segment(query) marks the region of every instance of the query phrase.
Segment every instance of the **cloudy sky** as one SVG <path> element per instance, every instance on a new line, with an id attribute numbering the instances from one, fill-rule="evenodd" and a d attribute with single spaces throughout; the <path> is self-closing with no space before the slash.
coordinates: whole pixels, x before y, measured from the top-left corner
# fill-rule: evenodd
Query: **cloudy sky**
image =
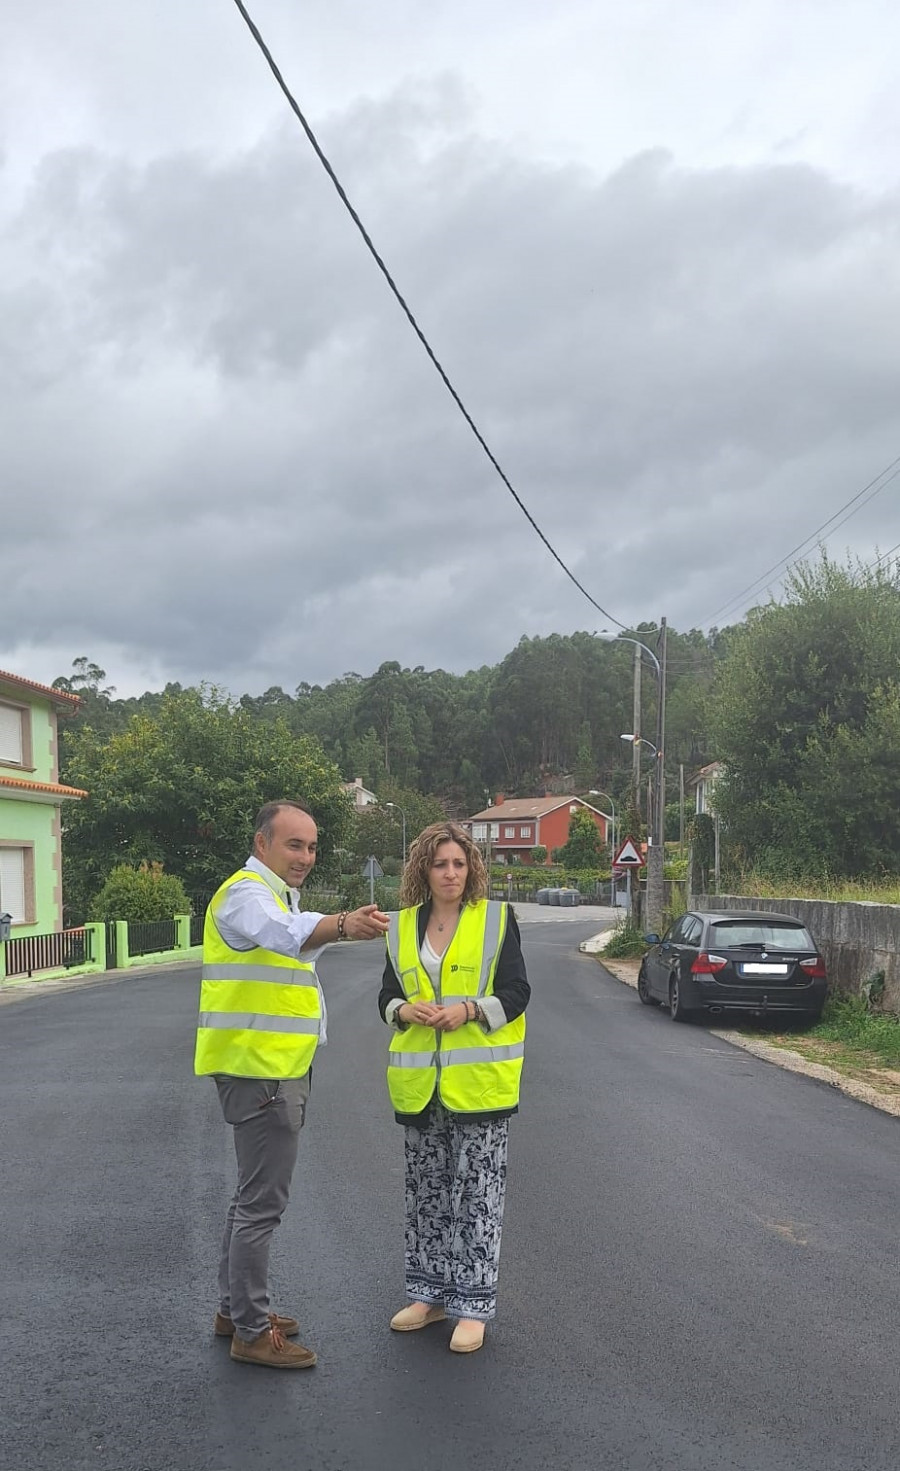
<path id="1" fill-rule="evenodd" d="M 288 108 L 232 0 L 31 0 L 5 15 L 0 90 L 0 667 L 48 681 L 84 654 L 102 665 L 121 694 L 206 678 L 241 693 L 371 671 L 384 659 L 457 670 L 497 661 L 522 635 L 606 628 L 664 615 L 678 628 L 730 622 L 779 581 L 767 571 L 874 480 L 828 548 L 872 559 L 900 543 L 900 477 L 875 479 L 900 456 L 900 101 L 895 75 L 900 19 L 896 0 L 588 0 L 380 0 L 252 0 L 251 13 L 446 370 L 528 509 L 610 619 L 586 603 L 536 538 L 442 386 Z"/>

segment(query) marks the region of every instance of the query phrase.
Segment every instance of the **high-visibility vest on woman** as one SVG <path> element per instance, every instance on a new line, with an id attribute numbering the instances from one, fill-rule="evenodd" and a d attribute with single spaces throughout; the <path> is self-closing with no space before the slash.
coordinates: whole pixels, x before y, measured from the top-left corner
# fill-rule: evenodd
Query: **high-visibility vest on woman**
<path id="1" fill-rule="evenodd" d="M 488 1035 L 477 1022 L 471 1022 L 450 1033 L 414 1023 L 395 1033 L 391 1041 L 387 1077 L 392 1106 L 400 1114 L 420 1114 L 436 1090 L 445 1107 L 457 1113 L 477 1113 L 512 1108 L 517 1104 L 524 1055 L 525 1013 Z M 483 900 L 464 906 L 455 932 L 442 959 L 439 985 L 434 988 L 420 957 L 418 938 L 419 905 L 392 915 L 387 939 L 388 955 L 408 1001 L 435 1002 L 445 1006 L 492 995 L 494 975 L 507 926 L 507 904 Z"/>
<path id="2" fill-rule="evenodd" d="M 229 889 L 238 882 L 252 880 L 264 885 L 266 879 L 250 870 L 240 870 L 225 881 L 213 897 L 205 917 L 200 1009 L 195 1056 L 195 1074 L 221 1073 L 248 1078 L 285 1079 L 304 1076 L 311 1064 L 321 1032 L 321 1003 L 314 965 L 258 947 L 243 952 L 229 948 L 216 927 L 216 913 Z M 276 895 L 287 913 L 289 907 Z"/>

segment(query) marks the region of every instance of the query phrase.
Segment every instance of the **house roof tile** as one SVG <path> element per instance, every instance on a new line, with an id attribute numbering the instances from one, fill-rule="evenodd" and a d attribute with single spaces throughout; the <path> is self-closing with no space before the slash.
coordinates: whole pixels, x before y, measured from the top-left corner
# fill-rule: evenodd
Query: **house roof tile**
<path id="1" fill-rule="evenodd" d="M 593 808 L 581 798 L 570 795 L 556 795 L 552 796 L 504 800 L 501 804 L 490 807 L 474 814 L 466 820 L 470 822 L 487 820 L 494 821 L 508 820 L 513 821 L 540 818 L 557 809 L 575 804 L 582 806 L 592 811 L 597 810 Z"/>
<path id="2" fill-rule="evenodd" d="M 22 789 L 44 794 L 53 794 L 61 797 L 78 798 L 85 798 L 90 794 L 86 791 L 57 783 L 46 783 L 0 775 L 0 788 Z"/>
<path id="3" fill-rule="evenodd" d="M 22 692 L 35 693 L 49 697 L 54 702 L 74 710 L 80 702 L 80 696 L 33 681 L 6 671 L 0 670 L 0 685 L 11 686 L 15 689 Z"/>

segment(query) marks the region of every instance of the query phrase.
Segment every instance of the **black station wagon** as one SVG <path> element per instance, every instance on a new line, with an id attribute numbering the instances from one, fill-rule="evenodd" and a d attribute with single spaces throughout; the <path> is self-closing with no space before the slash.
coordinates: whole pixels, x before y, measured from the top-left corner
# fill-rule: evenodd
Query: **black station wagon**
<path id="1" fill-rule="evenodd" d="M 748 1013 L 758 1016 L 781 1015 L 811 1023 L 820 1018 L 827 988 L 825 962 L 807 928 L 793 917 L 774 913 L 725 911 L 707 912 L 694 911 L 681 916 L 660 939 L 655 933 L 644 936 L 651 948 L 642 957 L 638 978 L 638 994 L 644 1005 L 665 1005 L 674 1021 L 685 1021 L 698 1014 Z"/>

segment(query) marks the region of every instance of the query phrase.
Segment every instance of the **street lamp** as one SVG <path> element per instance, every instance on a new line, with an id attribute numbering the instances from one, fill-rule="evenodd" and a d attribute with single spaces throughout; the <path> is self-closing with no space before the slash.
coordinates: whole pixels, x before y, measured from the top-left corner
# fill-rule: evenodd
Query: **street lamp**
<path id="1" fill-rule="evenodd" d="M 611 641 L 622 642 L 628 642 L 642 649 L 649 657 L 653 663 L 658 679 L 661 675 L 661 669 L 660 662 L 655 653 L 647 645 L 640 641 L 624 635 L 619 634 Z"/>
<path id="2" fill-rule="evenodd" d="M 657 774 L 654 789 L 654 799 L 649 812 L 650 844 L 662 846 L 662 820 L 660 806 L 660 786 L 662 778 L 662 754 L 658 747 L 648 740 L 633 733 L 622 733 L 620 738 L 636 746 L 640 744 L 645 745 L 651 750 L 656 758 Z"/>
<path id="3" fill-rule="evenodd" d="M 641 736 L 630 733 L 622 733 L 620 737 L 623 740 L 635 744 L 639 743 L 647 745 L 654 753 L 658 757 L 660 753 L 657 747 L 652 743 Z"/>
<path id="4" fill-rule="evenodd" d="M 615 642 L 627 642 L 638 648 L 639 654 L 635 658 L 635 687 L 634 718 L 638 731 L 622 735 L 622 739 L 634 743 L 633 784 L 636 807 L 639 800 L 639 744 L 647 745 L 655 756 L 656 784 L 652 804 L 648 792 L 648 825 L 651 835 L 647 859 L 647 903 L 651 924 L 656 928 L 662 920 L 665 896 L 664 875 L 665 778 L 664 752 L 666 735 L 665 715 L 667 659 L 667 623 L 664 617 L 660 622 L 659 640 L 660 658 L 643 641 L 621 633 L 616 635 Z M 657 681 L 657 719 L 655 744 L 640 736 L 641 711 L 640 702 L 640 667 L 642 654 L 646 654 L 652 663 Z"/>
<path id="5" fill-rule="evenodd" d="M 617 825 L 616 809 L 614 800 L 610 794 L 600 789 L 590 789 L 588 795 L 595 795 L 603 797 L 608 800 L 612 809 L 612 832 L 611 853 L 615 853 Z"/>
<path id="6" fill-rule="evenodd" d="M 406 813 L 400 804 L 389 801 L 385 804 L 387 808 L 395 809 L 401 812 L 402 824 L 403 865 L 405 868 L 407 855 L 406 838 Z"/>
<path id="7" fill-rule="evenodd" d="M 652 649 L 640 640 L 620 633 L 608 642 L 628 642 L 641 650 L 651 660 L 657 680 L 658 689 L 657 708 L 657 745 L 647 742 L 656 753 L 658 760 L 655 813 L 648 815 L 651 826 L 655 829 L 656 841 L 661 848 L 664 841 L 664 764 L 661 758 L 661 752 L 665 745 L 666 653 L 666 620 L 662 618 L 660 630 L 661 634 L 663 659 L 662 664 Z M 639 737 L 629 734 L 622 737 L 636 744 Z M 639 719 L 639 711 L 636 706 L 635 715 Z M 635 782 L 637 779 L 637 771 L 635 767 Z"/>

